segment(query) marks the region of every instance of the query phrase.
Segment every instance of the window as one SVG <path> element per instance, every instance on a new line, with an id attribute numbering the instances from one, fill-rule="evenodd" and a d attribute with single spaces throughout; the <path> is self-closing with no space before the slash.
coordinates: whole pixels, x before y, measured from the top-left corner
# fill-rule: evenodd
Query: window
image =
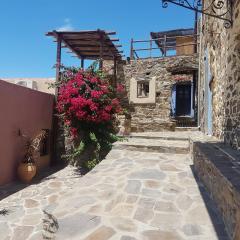
<path id="1" fill-rule="evenodd" d="M 40 156 L 44 156 L 49 154 L 49 147 L 50 133 L 49 129 L 44 129 L 42 130 L 46 131 L 46 137 L 41 141 L 40 146 Z"/>
<path id="2" fill-rule="evenodd" d="M 149 82 L 138 82 L 137 85 L 137 97 L 140 98 L 149 97 Z"/>

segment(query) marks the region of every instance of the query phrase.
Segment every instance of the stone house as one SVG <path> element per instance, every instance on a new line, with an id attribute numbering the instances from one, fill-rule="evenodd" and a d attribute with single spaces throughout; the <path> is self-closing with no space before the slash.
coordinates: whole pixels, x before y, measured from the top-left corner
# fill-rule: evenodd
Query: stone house
<path id="1" fill-rule="evenodd" d="M 198 65 L 198 55 L 195 50 L 194 29 L 177 29 L 171 31 L 151 33 L 152 39 L 158 47 L 158 51 L 163 54 L 158 57 L 154 57 L 140 58 L 136 57 L 131 59 L 124 64 L 119 64 L 118 75 L 119 73 L 118 81 L 121 81 L 126 87 L 127 93 L 124 101 L 128 110 L 130 119 L 130 128 L 132 132 L 152 131 L 173 130 L 177 127 L 191 127 L 196 126 L 197 112 L 197 87 Z M 135 53 L 138 49 L 132 49 Z"/>
<path id="2" fill-rule="evenodd" d="M 201 131 L 207 134 L 215 136 L 238 150 L 240 146 L 240 70 L 240 14 L 239 16 L 240 6 L 239 1 L 233 1 L 232 4 L 233 4 L 232 8 L 226 17 L 232 18 L 232 26 L 227 27 L 223 20 L 205 15 L 203 14 L 199 24 L 200 46 L 199 57 L 200 61 L 199 78 L 199 120 Z M 203 9 L 210 4 L 209 0 L 204 1 Z M 221 9 L 216 12 L 216 14 L 220 14 Z M 226 10 L 224 6 L 224 11 Z"/>

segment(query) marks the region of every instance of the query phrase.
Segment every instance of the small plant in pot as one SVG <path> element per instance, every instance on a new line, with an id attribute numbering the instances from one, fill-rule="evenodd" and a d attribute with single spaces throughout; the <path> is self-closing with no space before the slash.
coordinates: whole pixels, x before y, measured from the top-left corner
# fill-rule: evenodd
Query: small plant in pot
<path id="1" fill-rule="evenodd" d="M 21 161 L 19 165 L 17 170 L 19 179 L 23 182 L 26 183 L 30 183 L 35 175 L 36 175 L 36 160 L 39 156 L 39 154 L 41 143 L 46 137 L 47 134 L 46 131 L 42 130 L 41 132 L 34 137 L 32 138 L 30 138 L 24 135 L 20 135 L 23 137 L 27 139 L 25 147 L 26 147 L 26 151 L 24 159 Z"/>

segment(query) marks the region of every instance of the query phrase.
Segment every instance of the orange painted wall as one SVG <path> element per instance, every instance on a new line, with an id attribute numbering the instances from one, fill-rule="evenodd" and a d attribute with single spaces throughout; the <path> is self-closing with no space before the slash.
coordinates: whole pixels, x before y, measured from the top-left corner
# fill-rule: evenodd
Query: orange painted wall
<path id="1" fill-rule="evenodd" d="M 18 163 L 24 158 L 24 148 L 25 140 L 18 135 L 19 130 L 24 134 L 28 136 L 34 136 L 42 129 L 52 129 L 52 119 L 54 99 L 53 95 L 36 91 L 0 80 L 0 185 L 3 185 L 16 179 L 16 171 Z M 50 154 L 39 158 L 37 165 L 39 169 L 49 165 L 50 159 Z"/>

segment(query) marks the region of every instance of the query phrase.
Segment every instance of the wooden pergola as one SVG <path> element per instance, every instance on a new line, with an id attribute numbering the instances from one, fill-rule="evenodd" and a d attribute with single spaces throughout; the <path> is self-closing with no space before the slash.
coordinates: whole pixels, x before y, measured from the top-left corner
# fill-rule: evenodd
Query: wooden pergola
<path id="1" fill-rule="evenodd" d="M 60 76 L 61 60 L 61 52 L 62 48 L 67 48 L 81 60 L 81 68 L 84 68 L 84 60 L 99 60 L 100 62 L 99 66 L 101 70 L 103 66 L 103 60 L 114 60 L 114 75 L 116 80 L 117 61 L 122 60 L 122 55 L 120 54 L 124 51 L 119 51 L 118 48 L 122 45 L 115 45 L 114 42 L 118 42 L 120 40 L 115 38 L 111 40 L 110 36 L 115 35 L 117 32 L 108 32 L 103 30 L 97 29 L 99 30 L 83 31 L 57 31 L 55 30 L 51 32 L 46 33 L 46 36 L 50 36 L 54 37 L 57 44 L 56 74 L 56 81 L 58 81 Z"/>

